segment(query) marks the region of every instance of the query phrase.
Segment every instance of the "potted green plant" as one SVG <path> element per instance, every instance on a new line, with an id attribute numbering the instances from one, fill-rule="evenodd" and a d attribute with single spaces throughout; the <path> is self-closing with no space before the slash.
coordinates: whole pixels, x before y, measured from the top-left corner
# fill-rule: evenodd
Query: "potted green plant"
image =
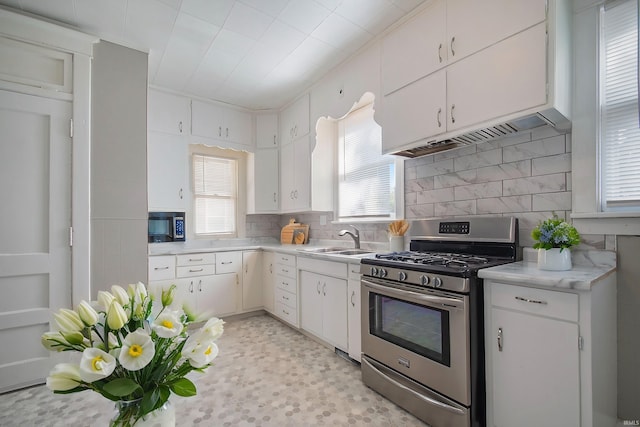
<path id="1" fill-rule="evenodd" d="M 538 249 L 538 268 L 545 270 L 568 270 L 572 268 L 570 247 L 580 244 L 580 235 L 574 227 L 554 214 L 552 218 L 546 219 L 533 229 L 531 236 L 536 242 L 533 246 L 534 249 Z"/>

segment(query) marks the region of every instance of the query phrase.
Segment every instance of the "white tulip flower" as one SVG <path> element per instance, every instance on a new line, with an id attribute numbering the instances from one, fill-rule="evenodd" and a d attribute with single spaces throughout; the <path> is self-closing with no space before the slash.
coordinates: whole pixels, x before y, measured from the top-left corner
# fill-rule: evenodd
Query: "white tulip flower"
<path id="1" fill-rule="evenodd" d="M 83 381 L 89 383 L 108 377 L 114 370 L 116 366 L 116 359 L 111 355 L 97 348 L 88 348 L 83 351 L 82 358 L 80 362 L 80 375 Z"/>
<path id="2" fill-rule="evenodd" d="M 119 361 L 124 368 L 130 371 L 136 371 L 142 369 L 152 360 L 155 353 L 154 343 L 148 333 L 141 329 L 139 329 L 134 332 L 127 335 L 124 340 L 118 358 Z"/>
<path id="3" fill-rule="evenodd" d="M 201 329 L 202 332 L 208 335 L 208 336 L 212 341 L 217 339 L 223 334 L 224 330 L 223 326 L 225 322 L 221 319 L 213 317 L 213 318 L 209 319 Z"/>
<path id="4" fill-rule="evenodd" d="M 60 331 L 65 332 L 77 332 L 82 330 L 85 326 L 78 313 L 72 310 L 62 308 L 56 313 L 54 313 L 54 318 L 57 326 Z"/>
<path id="5" fill-rule="evenodd" d="M 80 303 L 77 308 L 77 311 L 81 319 L 86 326 L 93 326 L 98 322 L 99 316 L 93 307 L 87 302 L 83 300 Z"/>
<path id="6" fill-rule="evenodd" d="M 105 312 L 108 312 L 110 306 L 112 301 L 115 299 L 114 295 L 106 291 L 99 291 L 98 294 L 98 302 Z"/>
<path id="7" fill-rule="evenodd" d="M 183 326 L 178 315 L 174 312 L 169 311 L 165 311 L 159 315 L 155 320 L 151 326 L 158 336 L 162 338 L 170 338 L 174 337 L 178 335 L 182 332 Z"/>
<path id="8" fill-rule="evenodd" d="M 217 357 L 219 350 L 217 346 L 207 334 L 201 331 L 188 338 L 182 351 L 182 355 L 187 359 L 192 367 L 197 368 L 202 368 L 209 364 Z"/>
<path id="9" fill-rule="evenodd" d="M 123 327 L 129 320 L 127 314 L 120 303 L 115 299 L 111 303 L 107 315 L 107 323 L 110 329 L 117 330 Z"/>
<path id="10" fill-rule="evenodd" d="M 78 365 L 69 363 L 60 363 L 53 368 L 46 380 L 46 387 L 53 391 L 67 391 L 75 388 L 81 385 L 80 369 Z"/>
<path id="11" fill-rule="evenodd" d="M 64 347 L 68 344 L 64 337 L 62 336 L 60 332 L 56 331 L 49 331 L 44 333 L 41 337 L 41 342 L 44 347 L 48 350 L 53 351 L 62 351 Z"/>
<path id="12" fill-rule="evenodd" d="M 127 305 L 130 303 L 130 299 L 129 295 L 125 289 L 120 286 L 114 284 L 111 288 L 111 292 L 119 303 L 123 306 Z"/>

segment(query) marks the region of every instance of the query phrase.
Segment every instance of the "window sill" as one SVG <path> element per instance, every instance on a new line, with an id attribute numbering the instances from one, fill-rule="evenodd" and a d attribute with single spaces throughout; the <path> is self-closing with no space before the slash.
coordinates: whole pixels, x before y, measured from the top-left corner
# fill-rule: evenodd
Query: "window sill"
<path id="1" fill-rule="evenodd" d="M 636 212 L 622 212 L 618 213 L 604 212 L 596 212 L 594 213 L 573 213 L 570 215 L 574 225 L 580 233 L 585 234 L 631 235 L 640 235 L 640 213 Z"/>

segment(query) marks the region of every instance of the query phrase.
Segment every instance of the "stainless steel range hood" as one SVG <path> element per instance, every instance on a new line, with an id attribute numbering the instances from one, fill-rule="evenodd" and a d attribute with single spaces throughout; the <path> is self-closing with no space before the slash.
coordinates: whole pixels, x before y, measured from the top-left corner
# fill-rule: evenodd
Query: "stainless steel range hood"
<path id="1" fill-rule="evenodd" d="M 544 111 L 528 115 L 502 123 L 491 125 L 456 135 L 445 134 L 437 136 L 435 139 L 417 143 L 415 147 L 411 147 L 390 153 L 391 154 L 412 158 L 428 155 L 447 150 L 450 150 L 499 138 L 505 137 L 547 125 L 550 125 L 562 133 L 570 131 L 571 125 L 570 121 L 563 115 L 555 109 L 549 109 Z"/>

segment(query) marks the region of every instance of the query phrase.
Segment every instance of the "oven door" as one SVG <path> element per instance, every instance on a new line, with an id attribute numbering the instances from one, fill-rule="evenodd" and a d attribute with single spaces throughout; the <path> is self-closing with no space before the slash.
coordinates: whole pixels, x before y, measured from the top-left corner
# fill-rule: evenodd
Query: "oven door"
<path id="1" fill-rule="evenodd" d="M 470 406 L 470 348 L 469 325 L 469 296 L 434 290 L 411 290 L 409 286 L 388 280 L 363 278 L 361 282 L 362 288 L 362 353 L 415 381 L 464 405 Z"/>

